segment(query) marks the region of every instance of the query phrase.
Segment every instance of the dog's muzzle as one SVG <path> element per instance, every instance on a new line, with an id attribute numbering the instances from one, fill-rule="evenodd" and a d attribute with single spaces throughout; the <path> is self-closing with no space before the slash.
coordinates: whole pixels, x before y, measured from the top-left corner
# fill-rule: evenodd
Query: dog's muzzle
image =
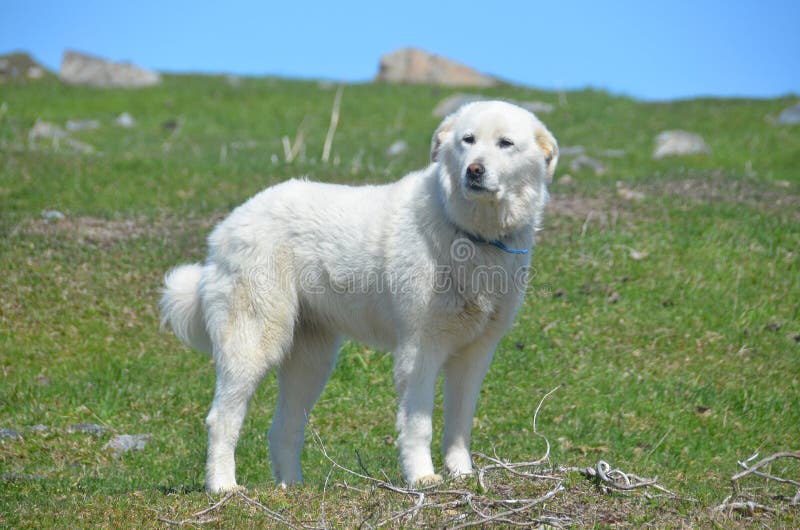
<path id="1" fill-rule="evenodd" d="M 485 186 L 484 181 L 484 177 L 486 170 L 482 164 L 478 163 L 473 163 L 468 166 L 466 172 L 466 184 L 468 188 L 474 191 L 488 191 Z"/>

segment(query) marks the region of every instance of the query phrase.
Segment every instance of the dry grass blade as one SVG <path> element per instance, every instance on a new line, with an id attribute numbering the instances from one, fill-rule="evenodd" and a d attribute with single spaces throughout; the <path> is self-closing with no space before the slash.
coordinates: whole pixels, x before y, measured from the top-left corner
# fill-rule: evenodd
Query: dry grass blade
<path id="1" fill-rule="evenodd" d="M 343 88 L 341 85 L 337 90 L 334 100 L 331 116 L 330 124 L 324 143 L 322 157 L 322 162 L 327 163 L 329 159 L 335 133 L 338 125 Z"/>

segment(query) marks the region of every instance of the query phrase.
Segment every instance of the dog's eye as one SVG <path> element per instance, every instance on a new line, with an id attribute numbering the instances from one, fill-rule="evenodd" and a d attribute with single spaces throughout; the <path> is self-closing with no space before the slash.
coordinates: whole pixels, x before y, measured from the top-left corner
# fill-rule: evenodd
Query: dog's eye
<path id="1" fill-rule="evenodd" d="M 499 148 L 508 148 L 513 146 L 514 142 L 511 140 L 507 138 L 501 138 L 498 143 Z"/>
<path id="2" fill-rule="evenodd" d="M 467 144 L 471 145 L 475 143 L 475 139 L 474 135 L 470 134 L 467 134 L 463 136 L 462 141 Z"/>

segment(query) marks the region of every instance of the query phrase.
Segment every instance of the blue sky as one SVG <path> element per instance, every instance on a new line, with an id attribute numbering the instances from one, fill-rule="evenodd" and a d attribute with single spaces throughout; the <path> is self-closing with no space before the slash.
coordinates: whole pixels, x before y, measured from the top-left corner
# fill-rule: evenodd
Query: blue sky
<path id="1" fill-rule="evenodd" d="M 494 1 L 405 0 L 386 3 L 377 2 L 219 1 L 67 1 L 4 0 L 0 20 L 0 53 L 24 49 L 53 70 L 58 68 L 64 48 L 75 49 L 163 71 L 184 72 L 221 72 L 366 82 L 376 74 L 380 55 L 401 47 L 414 46 L 463 62 L 473 67 L 523 85 L 548 89 L 599 88 L 644 99 L 671 99 L 703 95 L 768 97 L 800 92 L 800 0 L 727 1 L 685 0 L 619 1 L 562 0 Z"/>

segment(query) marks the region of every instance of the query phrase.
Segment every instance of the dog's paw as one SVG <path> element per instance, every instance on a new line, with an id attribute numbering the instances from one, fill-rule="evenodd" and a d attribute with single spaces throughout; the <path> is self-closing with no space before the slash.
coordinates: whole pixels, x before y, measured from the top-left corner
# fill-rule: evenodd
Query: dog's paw
<path id="1" fill-rule="evenodd" d="M 207 485 L 206 489 L 209 494 L 215 495 L 219 495 L 238 492 L 246 493 L 246 489 L 243 485 L 239 485 L 235 484 L 223 485 Z"/>
<path id="2" fill-rule="evenodd" d="M 300 486 L 304 483 L 303 482 L 302 480 L 298 480 L 296 481 L 281 481 L 277 484 L 280 489 L 285 490 L 296 486 Z"/>
<path id="3" fill-rule="evenodd" d="M 473 471 L 471 470 L 466 470 L 448 471 L 447 476 L 451 479 L 463 482 L 464 481 L 469 478 L 473 475 Z"/>
<path id="4" fill-rule="evenodd" d="M 442 476 L 438 474 L 431 474 L 429 475 L 425 475 L 414 480 L 412 486 L 418 488 L 425 488 L 433 486 L 440 484 L 443 480 Z"/>

